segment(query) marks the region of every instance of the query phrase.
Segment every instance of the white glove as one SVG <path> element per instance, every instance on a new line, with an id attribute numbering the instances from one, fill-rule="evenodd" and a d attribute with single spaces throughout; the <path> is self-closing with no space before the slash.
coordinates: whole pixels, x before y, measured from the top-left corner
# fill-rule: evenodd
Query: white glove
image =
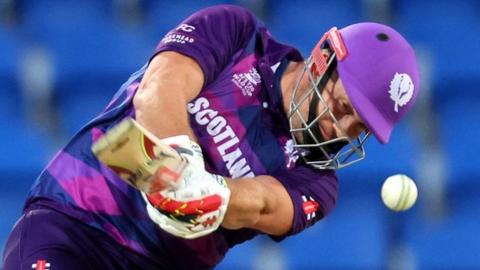
<path id="1" fill-rule="evenodd" d="M 196 143 L 189 140 L 188 136 L 179 136 L 161 140 L 170 145 L 189 161 L 189 163 L 179 182 L 175 187 L 159 192 L 148 194 L 141 193 L 147 204 L 147 211 L 150 218 L 163 229 L 173 235 L 187 239 L 191 239 L 203 236 L 216 230 L 222 222 L 227 209 L 230 196 L 230 192 L 223 177 L 209 173 L 204 169 L 203 156 L 200 147 Z"/>
<path id="2" fill-rule="evenodd" d="M 174 149 L 182 156 L 187 159 L 187 161 L 195 167 L 204 168 L 204 163 L 202 150 L 200 146 L 195 142 L 191 140 L 187 135 L 180 135 L 172 137 L 161 139 L 161 142 L 168 145 Z"/>

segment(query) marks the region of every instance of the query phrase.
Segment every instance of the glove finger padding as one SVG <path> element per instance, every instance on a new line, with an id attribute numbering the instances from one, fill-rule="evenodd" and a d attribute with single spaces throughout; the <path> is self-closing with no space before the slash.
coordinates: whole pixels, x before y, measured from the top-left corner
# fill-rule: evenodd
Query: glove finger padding
<path id="1" fill-rule="evenodd" d="M 198 199 L 179 201 L 169 197 L 165 197 L 159 192 L 147 195 L 142 193 L 143 198 L 147 203 L 147 209 L 149 217 L 164 230 L 176 236 L 188 239 L 198 238 L 214 231 L 220 226 L 226 213 L 230 192 L 228 188 L 224 187 L 224 190 Z M 183 192 L 180 190 L 176 192 L 168 192 L 174 194 L 176 198 L 183 198 L 182 193 L 192 194 L 192 191 Z"/>
<path id="2" fill-rule="evenodd" d="M 181 216 L 194 214 L 198 215 L 208 213 L 214 211 L 220 207 L 222 203 L 222 198 L 220 195 L 216 194 L 209 195 L 199 199 L 188 201 L 178 201 L 169 197 L 165 197 L 159 192 L 147 195 L 148 200 L 152 205 L 158 209 L 163 212 L 170 213 Z"/>
<path id="3" fill-rule="evenodd" d="M 180 237 L 186 239 L 193 239 L 204 236 L 214 231 L 218 228 L 219 223 L 217 221 L 219 216 L 224 216 L 219 212 L 224 211 L 224 208 L 220 209 L 216 211 L 205 214 L 198 217 L 195 222 L 187 222 L 175 219 L 163 214 L 157 209 L 151 205 L 152 204 L 147 203 L 147 212 L 151 219 L 165 231 L 175 236 Z M 144 193 L 143 195 L 145 200 L 148 201 Z"/>

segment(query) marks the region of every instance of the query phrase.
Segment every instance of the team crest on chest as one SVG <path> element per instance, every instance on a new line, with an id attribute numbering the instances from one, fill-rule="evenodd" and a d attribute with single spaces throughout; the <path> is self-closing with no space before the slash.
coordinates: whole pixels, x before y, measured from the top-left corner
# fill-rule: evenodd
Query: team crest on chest
<path id="1" fill-rule="evenodd" d="M 255 66 L 256 60 L 255 55 L 251 55 L 247 57 L 234 66 L 233 73 L 231 81 L 239 88 L 244 96 L 251 96 L 261 87 L 261 83 L 262 79 L 260 74 Z"/>
<path id="2" fill-rule="evenodd" d="M 246 72 L 242 73 L 237 73 L 233 74 L 232 78 L 232 82 L 235 83 L 236 86 L 241 89 L 243 95 L 246 96 L 252 96 L 252 95 L 256 89 L 256 86 L 260 84 L 261 82 L 261 77 L 255 67 L 252 67 L 251 69 Z"/>

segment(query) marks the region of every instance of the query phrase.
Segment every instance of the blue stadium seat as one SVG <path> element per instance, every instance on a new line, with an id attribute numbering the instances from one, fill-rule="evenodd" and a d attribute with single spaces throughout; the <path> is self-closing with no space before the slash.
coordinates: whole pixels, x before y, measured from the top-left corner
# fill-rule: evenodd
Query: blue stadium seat
<path id="1" fill-rule="evenodd" d="M 346 195 L 341 193 L 336 207 L 328 217 L 296 236 L 288 238 L 282 242 L 289 269 L 361 269 L 386 269 L 387 239 L 384 215 L 386 210 L 379 199 L 379 193 L 367 194 Z"/>
<path id="2" fill-rule="evenodd" d="M 155 45 L 148 37 L 143 27 L 139 26 L 129 26 L 117 24 L 100 9 L 90 1 L 67 1 L 63 3 L 52 1 L 56 5 L 32 5 L 27 11 L 24 25 L 25 31 L 31 35 L 37 42 L 47 47 L 51 52 L 56 69 L 56 79 L 58 91 L 71 92 L 77 93 L 72 89 L 77 87 L 83 92 L 88 91 L 88 88 L 82 87 L 82 83 L 86 81 L 105 81 L 99 83 L 112 82 L 109 88 L 104 91 L 115 91 L 120 84 L 133 72 L 144 64 L 148 60 Z"/>
<path id="3" fill-rule="evenodd" d="M 226 256 L 222 261 L 215 269 L 221 270 L 240 269 L 252 269 L 255 262 L 257 254 L 258 255 L 261 242 L 266 240 L 261 239 L 258 237 L 254 239 L 246 242 L 245 242 L 230 249 Z"/>
<path id="4" fill-rule="evenodd" d="M 447 180 L 452 192 L 456 192 L 460 193 L 466 189 L 471 189 L 480 190 L 480 184 L 478 180 L 480 177 L 480 173 L 478 163 L 480 156 L 478 144 L 478 138 L 480 138 L 480 123 L 479 119 L 480 111 L 480 97 L 462 98 L 464 97 L 451 97 L 450 100 L 443 103 L 437 108 L 439 121 L 441 122 L 440 129 L 440 135 L 441 144 L 444 148 L 447 168 Z M 456 188 L 461 190 L 454 190 Z"/>
<path id="5" fill-rule="evenodd" d="M 477 191 L 469 194 L 463 194 L 454 198 L 449 198 L 450 203 L 449 214 L 443 218 L 433 219 L 424 218 L 417 216 L 405 223 L 407 234 L 407 242 L 412 250 L 416 264 L 417 269 L 480 269 L 480 235 L 477 230 L 480 226 L 480 210 L 477 206 L 480 202 Z"/>
<path id="6" fill-rule="evenodd" d="M 480 78 L 480 71 L 474 63 L 480 63 L 480 52 L 478 48 L 480 44 L 480 38 L 478 34 L 480 27 L 480 19 L 478 2 L 469 0 L 451 1 L 437 1 L 433 0 L 421 1 L 404 1 L 395 1 L 395 10 L 397 14 L 397 27 L 418 49 L 422 49 L 432 57 L 433 82 L 435 94 L 447 98 L 452 95 L 465 94 L 469 92 L 474 94 L 479 93 L 474 86 L 463 88 L 455 87 L 456 83 L 469 78 Z M 447 83 L 452 87 L 437 87 Z"/>
<path id="7" fill-rule="evenodd" d="M 0 215 L 2 215 L 2 219 L 0 221 L 0 254 L 3 254 L 4 247 L 7 240 L 9 234 L 15 223 L 21 215 L 21 213 L 26 196 L 29 186 L 21 187 L 16 186 L 15 188 L 5 192 L 0 192 L 0 203 L 3 205 L 0 209 Z M 2 189 L 5 187 L 1 187 Z"/>
<path id="8" fill-rule="evenodd" d="M 0 183 L 0 214 L 2 218 L 0 220 L 0 254 L 3 254 L 4 244 L 7 239 L 8 235 L 17 219 L 20 217 L 27 194 L 30 187 L 33 183 L 37 175 L 40 171 L 40 167 L 36 169 L 28 172 L 23 170 L 8 171 L 1 170 L 2 176 L 2 180 Z"/>
<path id="9" fill-rule="evenodd" d="M 4 27 L 0 27 L 0 50 L 1 54 L 0 67 L 0 114 L 6 114 L 12 116 L 21 113 L 21 94 L 19 88 L 18 76 L 19 70 L 19 61 L 22 50 L 23 41 L 17 30 L 19 29 Z"/>
<path id="10" fill-rule="evenodd" d="M 70 0 L 42 0 L 41 2 L 34 0 L 18 0 L 16 4 L 21 20 L 28 22 L 32 20 L 37 20 L 40 24 L 42 16 L 47 20 L 49 20 L 48 15 L 59 16 L 61 12 L 65 20 L 63 24 L 68 24 L 70 20 L 75 21 L 89 13 L 93 12 L 110 21 L 114 15 L 114 1 L 82 0 L 84 1 Z M 63 13 L 63 11 L 77 11 L 70 13 Z"/>
<path id="11" fill-rule="evenodd" d="M 6 117 L 2 115 L 0 118 L 0 127 L 2 131 L 0 134 L 0 141 L 2 141 L 2 154 L 0 157 L 0 171 L 7 173 L 12 172 L 11 176 L 15 176 L 15 172 L 27 172 L 39 173 L 40 169 L 44 166 L 49 154 L 48 149 L 49 142 L 46 135 L 41 133 L 32 126 L 30 126 L 20 118 Z"/>
<path id="12" fill-rule="evenodd" d="M 87 93 L 76 95 L 65 96 L 58 105 L 59 112 L 62 116 L 63 126 L 68 137 L 70 137 L 76 133 L 79 129 L 85 125 L 91 120 L 100 114 L 108 104 L 113 96 L 113 91 L 111 95 L 104 94 L 103 92 L 99 91 L 99 93 Z"/>
<path id="13" fill-rule="evenodd" d="M 69 136 L 94 116 L 104 107 L 109 99 L 134 71 L 142 67 L 149 59 L 155 47 L 155 41 L 142 25 L 125 25 L 117 23 L 110 17 L 108 8 L 102 9 L 102 4 L 96 3 L 101 1 L 51 1 L 40 4 L 31 3 L 26 6 L 24 27 L 24 31 L 32 36 L 34 40 L 49 49 L 55 69 L 54 88 L 54 96 L 57 102 Z"/>
<path id="14" fill-rule="evenodd" d="M 312 0 L 299 2 L 286 0 L 275 1 L 269 8 L 271 20 L 266 25 L 271 31 L 274 37 L 283 42 L 295 46 L 302 52 L 305 57 L 309 56 L 310 52 L 325 32 L 335 25 L 340 28 L 350 24 L 358 22 L 362 19 L 362 13 L 361 1 L 351 1 L 345 0 L 337 1 L 333 0 L 323 1 L 318 1 Z"/>
<path id="15" fill-rule="evenodd" d="M 2 114 L 0 117 L 0 140 L 2 143 L 0 159 L 0 173 L 1 177 L 0 186 L 0 250 L 1 250 L 8 234 L 14 223 L 19 217 L 29 188 L 45 165 L 50 154 L 48 150 L 48 142 L 45 135 L 40 133 L 31 126 L 29 126 L 19 117 L 10 117 Z"/>

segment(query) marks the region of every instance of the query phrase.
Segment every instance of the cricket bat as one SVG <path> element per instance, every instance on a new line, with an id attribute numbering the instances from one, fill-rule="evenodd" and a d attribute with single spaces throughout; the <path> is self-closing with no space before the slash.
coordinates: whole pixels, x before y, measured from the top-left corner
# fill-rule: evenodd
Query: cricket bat
<path id="1" fill-rule="evenodd" d="M 92 145 L 92 151 L 98 159 L 112 170 L 123 180 L 137 189 L 145 192 L 148 194 L 173 186 L 178 182 L 188 164 L 176 151 L 142 126 L 132 118 L 126 118 L 110 129 Z"/>

